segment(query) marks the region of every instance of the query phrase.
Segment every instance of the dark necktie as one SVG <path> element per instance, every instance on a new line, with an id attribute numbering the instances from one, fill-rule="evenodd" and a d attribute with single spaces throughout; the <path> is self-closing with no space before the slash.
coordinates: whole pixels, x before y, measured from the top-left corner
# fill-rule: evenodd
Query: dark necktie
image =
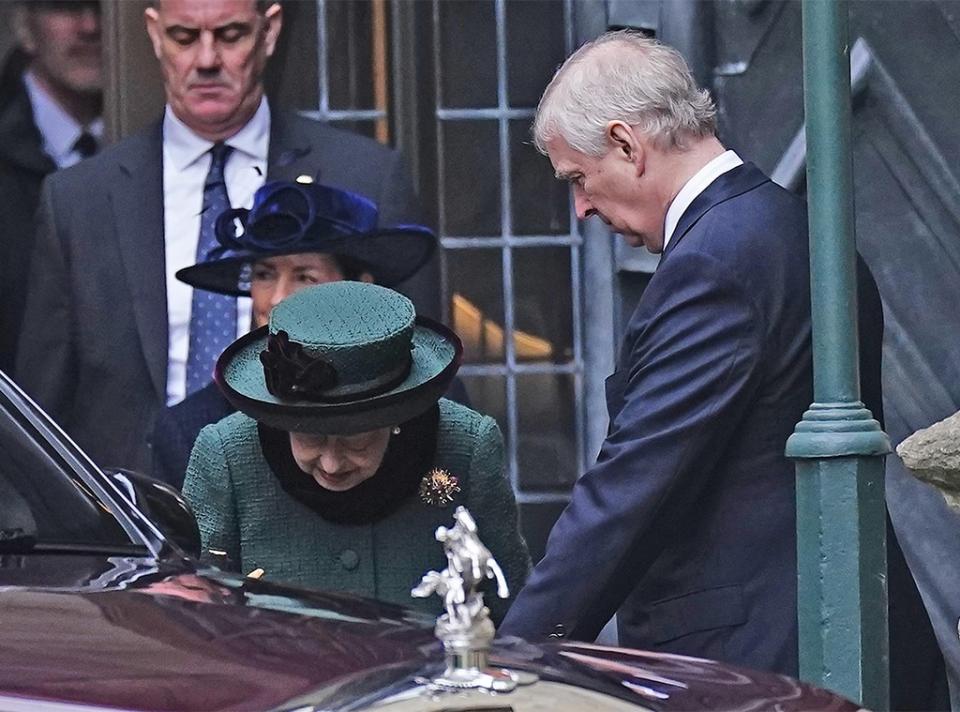
<path id="1" fill-rule="evenodd" d="M 210 383 L 216 360 L 222 351 L 236 338 L 237 332 L 236 298 L 194 288 L 189 333 L 189 347 L 186 372 L 186 394 L 189 395 Z M 204 186 L 201 224 L 196 256 L 196 263 L 204 262 L 211 251 L 217 244 L 214 227 L 218 216 L 230 207 L 224 176 L 225 165 L 232 148 L 222 143 L 216 143 L 210 150 L 212 157 L 211 163 Z"/>
<path id="2" fill-rule="evenodd" d="M 80 155 L 81 159 L 88 158 L 94 155 L 98 149 L 98 140 L 91 134 L 84 130 L 74 144 L 73 149 Z"/>

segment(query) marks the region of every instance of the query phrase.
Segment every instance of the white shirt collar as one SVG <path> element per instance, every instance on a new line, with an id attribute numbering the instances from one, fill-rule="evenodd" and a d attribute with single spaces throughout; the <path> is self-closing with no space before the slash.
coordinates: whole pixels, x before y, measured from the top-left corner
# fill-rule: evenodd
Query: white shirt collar
<path id="1" fill-rule="evenodd" d="M 99 117 L 86 127 L 77 122 L 40 84 L 33 73 L 29 70 L 24 73 L 23 79 L 31 105 L 35 124 L 43 139 L 44 149 L 59 168 L 76 161 L 76 157 L 71 160 L 76 142 L 85 130 L 99 140 L 104 136 L 104 120 Z"/>
<path id="2" fill-rule="evenodd" d="M 664 228 L 664 250 L 669 242 L 683 214 L 694 200 L 703 192 L 721 175 L 743 164 L 739 156 L 732 150 L 728 150 L 710 161 L 685 183 L 669 206 L 665 219 Z"/>
<path id="3" fill-rule="evenodd" d="M 213 146 L 213 142 L 200 137 L 174 114 L 171 107 L 166 105 L 163 123 L 163 136 L 165 157 L 171 161 L 178 170 L 182 170 L 200 158 Z M 271 115 L 266 97 L 264 97 L 252 118 L 235 134 L 226 140 L 225 143 L 255 159 L 265 162 L 268 156 Z"/>

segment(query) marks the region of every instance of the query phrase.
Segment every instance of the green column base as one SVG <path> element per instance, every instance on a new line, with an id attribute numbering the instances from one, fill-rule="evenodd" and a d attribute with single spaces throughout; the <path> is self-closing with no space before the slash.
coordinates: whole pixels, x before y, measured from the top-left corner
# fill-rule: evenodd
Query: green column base
<path id="1" fill-rule="evenodd" d="M 871 709 L 878 710 L 888 709 L 889 689 L 884 478 L 882 457 L 838 457 L 824 460 L 800 460 L 797 464 L 797 505 L 798 605 L 800 678 L 832 690 Z"/>
<path id="2" fill-rule="evenodd" d="M 789 458 L 826 458 L 850 456 L 876 456 L 888 454 L 891 450 L 889 439 L 870 412 L 860 401 L 850 403 L 813 403 L 805 413 L 787 442 L 785 453 Z"/>

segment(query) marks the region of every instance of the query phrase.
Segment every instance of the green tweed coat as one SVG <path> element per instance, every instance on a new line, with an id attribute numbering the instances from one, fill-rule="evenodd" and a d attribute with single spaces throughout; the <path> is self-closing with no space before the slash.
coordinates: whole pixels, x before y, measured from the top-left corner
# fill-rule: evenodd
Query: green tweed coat
<path id="1" fill-rule="evenodd" d="M 428 570 L 442 570 L 446 564 L 442 546 L 433 538 L 437 526 L 452 526 L 455 506 L 465 505 L 476 520 L 481 538 L 500 564 L 513 597 L 523 585 L 530 566 L 528 550 L 519 530 L 517 508 L 512 490 L 503 473 L 503 440 L 495 421 L 461 405 L 441 399 L 435 465 L 458 477 L 461 490 L 451 504 L 441 507 L 424 504 L 416 494 L 382 520 L 366 524 L 341 524 L 328 521 L 286 493 L 269 468 L 258 437 L 256 421 L 239 412 L 202 429 L 193 450 L 182 490 L 197 515 L 205 560 L 222 566 L 222 559 L 209 556 L 209 549 L 223 551 L 242 574 L 262 567 L 265 579 L 323 589 L 350 592 L 440 613 L 440 599 L 411 599 L 410 591 Z M 509 602 L 499 602 L 491 592 L 484 596 L 496 622 L 503 617 Z"/>

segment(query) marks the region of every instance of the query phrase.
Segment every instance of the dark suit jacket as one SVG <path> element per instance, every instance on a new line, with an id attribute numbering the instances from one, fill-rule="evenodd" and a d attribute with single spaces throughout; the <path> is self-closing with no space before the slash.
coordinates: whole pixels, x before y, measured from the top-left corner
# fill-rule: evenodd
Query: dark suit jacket
<path id="1" fill-rule="evenodd" d="M 617 608 L 622 645 L 710 657 L 758 668 L 796 674 L 797 663 L 794 465 L 783 456 L 785 441 L 812 400 L 810 298 L 806 212 L 803 201 L 775 185 L 749 163 L 721 176 L 691 204 L 682 218 L 627 328 L 616 373 L 607 380 L 607 397 L 611 427 L 596 464 L 577 481 L 570 503 L 551 532 L 546 553 L 508 615 L 501 632 L 537 637 L 561 625 L 571 637 L 592 639 Z"/>
<path id="2" fill-rule="evenodd" d="M 39 213 L 37 240 L 15 378 L 98 463 L 148 471 L 151 462 L 145 440 L 158 410 L 165 404 L 168 343 L 163 226 L 162 155 L 161 126 L 159 122 L 146 131 L 125 140 L 93 158 L 51 176 L 44 185 Z M 415 222 L 419 215 L 409 175 L 399 154 L 374 142 L 295 115 L 275 111 L 272 118 L 268 173 L 270 179 L 312 175 L 325 183 L 364 194 L 379 203 L 383 222 Z"/>
<path id="3" fill-rule="evenodd" d="M 0 74 L 0 303 L 0 369 L 12 374 L 16 348 L 27 288 L 27 279 L 34 236 L 34 218 L 44 177 L 56 169 L 54 162 L 43 150 L 42 137 L 34 122 L 32 107 L 22 80 L 25 62 L 21 53 L 14 51 Z"/>
<path id="4" fill-rule="evenodd" d="M 170 484 L 178 489 L 182 488 L 184 478 L 192 449 L 199 433 L 205 426 L 214 423 L 235 412 L 235 408 L 225 398 L 214 382 L 192 394 L 179 403 L 164 409 L 159 413 L 150 438 L 153 456 L 151 475 Z"/>

